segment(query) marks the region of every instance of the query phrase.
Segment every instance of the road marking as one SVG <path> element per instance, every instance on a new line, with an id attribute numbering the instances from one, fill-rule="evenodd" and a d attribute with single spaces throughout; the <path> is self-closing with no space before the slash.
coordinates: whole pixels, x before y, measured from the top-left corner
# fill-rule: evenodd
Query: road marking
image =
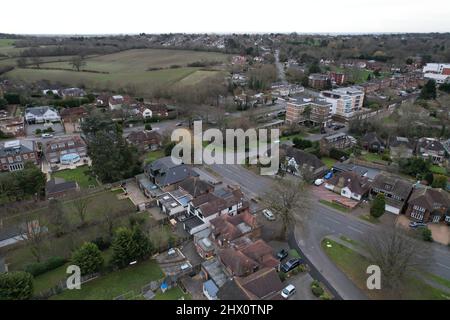
<path id="1" fill-rule="evenodd" d="M 446 265 L 439 263 L 436 264 L 438 265 L 445 268 L 450 270 L 450 267 Z"/>
<path id="2" fill-rule="evenodd" d="M 363 234 L 364 232 L 358 229 L 351 226 L 348 226 L 348 228 L 353 230 L 359 233 Z"/>
<path id="3" fill-rule="evenodd" d="M 324 217 L 324 218 L 337 224 L 342 224 L 340 222 L 334 219 L 328 217 Z"/>

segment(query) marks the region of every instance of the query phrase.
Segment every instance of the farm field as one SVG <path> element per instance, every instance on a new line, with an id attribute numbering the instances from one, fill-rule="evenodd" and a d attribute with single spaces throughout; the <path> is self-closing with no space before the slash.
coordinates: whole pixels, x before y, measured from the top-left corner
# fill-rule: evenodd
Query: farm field
<path id="1" fill-rule="evenodd" d="M 209 61 L 228 62 L 228 55 L 219 53 L 181 50 L 149 49 L 136 49 L 117 53 L 87 58 L 86 65 L 82 67 L 83 72 L 76 72 L 67 61 L 44 63 L 40 69 L 22 68 L 17 68 L 6 74 L 10 78 L 29 82 L 33 82 L 45 79 L 54 82 L 58 82 L 64 85 L 73 85 L 78 86 L 82 84 L 93 89 L 118 89 L 132 86 L 136 92 L 143 95 L 147 92 L 163 86 L 176 84 L 185 85 L 192 85 L 216 75 L 219 71 L 207 71 L 197 67 L 186 67 L 189 63 L 200 61 Z"/>

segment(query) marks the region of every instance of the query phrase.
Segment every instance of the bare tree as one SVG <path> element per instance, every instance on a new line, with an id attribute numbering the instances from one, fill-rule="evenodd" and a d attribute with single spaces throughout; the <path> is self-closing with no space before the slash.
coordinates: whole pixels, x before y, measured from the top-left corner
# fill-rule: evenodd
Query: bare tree
<path id="1" fill-rule="evenodd" d="M 35 258 L 37 262 L 41 262 L 43 253 L 44 242 L 46 233 L 41 223 L 41 221 L 38 217 L 37 219 L 25 222 L 22 227 L 21 234 L 21 238 L 26 242 L 29 247 L 32 254 Z"/>
<path id="2" fill-rule="evenodd" d="M 429 250 L 425 248 L 424 244 L 408 236 L 405 230 L 400 227 L 395 225 L 391 225 L 386 227 L 367 236 L 365 243 L 365 248 L 371 263 L 380 267 L 382 276 L 382 287 L 394 291 L 400 288 L 408 276 L 418 268 L 425 268 L 430 262 Z M 420 251 L 420 257 L 418 254 Z"/>
<path id="3" fill-rule="evenodd" d="M 36 68 L 40 69 L 40 65 L 42 64 L 43 60 L 39 57 L 32 57 L 31 60 L 32 64 L 36 66 Z"/>
<path id="4" fill-rule="evenodd" d="M 301 179 L 289 177 L 277 178 L 277 181 L 272 185 L 271 190 L 264 195 L 264 203 L 273 211 L 275 215 L 281 218 L 283 225 L 280 236 L 286 237 L 289 231 L 289 227 L 294 225 L 304 230 L 310 213 L 309 202 L 305 185 L 305 182 Z"/>
<path id="5" fill-rule="evenodd" d="M 81 223 L 81 225 L 84 225 L 86 221 L 86 216 L 88 207 L 91 200 L 91 199 L 84 194 L 81 194 L 79 197 L 74 200 L 72 205 L 76 211 L 80 219 Z"/>
<path id="6" fill-rule="evenodd" d="M 74 68 L 79 72 L 81 68 L 82 67 L 86 65 L 86 63 L 84 59 L 84 57 L 80 56 L 76 56 L 72 58 L 70 64 Z"/>

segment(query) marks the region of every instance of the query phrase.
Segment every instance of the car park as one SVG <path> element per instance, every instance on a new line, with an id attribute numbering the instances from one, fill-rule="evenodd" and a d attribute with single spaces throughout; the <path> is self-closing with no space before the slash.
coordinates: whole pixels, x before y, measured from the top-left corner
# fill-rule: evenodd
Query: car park
<path id="1" fill-rule="evenodd" d="M 281 296 L 286 299 L 287 299 L 293 295 L 294 293 L 295 295 L 296 290 L 295 286 L 291 284 L 290 284 L 284 288 L 281 292 Z"/>
<path id="2" fill-rule="evenodd" d="M 272 221 L 276 220 L 275 219 L 275 215 L 272 213 L 273 212 L 267 209 L 264 209 L 263 211 L 263 215 L 265 216 L 267 220 Z"/>

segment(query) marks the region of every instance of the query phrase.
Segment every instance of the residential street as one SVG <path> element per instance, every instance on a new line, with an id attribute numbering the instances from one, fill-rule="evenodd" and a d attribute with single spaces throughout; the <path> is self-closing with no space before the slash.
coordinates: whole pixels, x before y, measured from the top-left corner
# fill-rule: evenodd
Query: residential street
<path id="1" fill-rule="evenodd" d="M 366 299 L 365 295 L 347 277 L 344 273 L 340 271 L 321 249 L 321 242 L 324 237 L 328 235 L 344 235 L 352 239 L 362 241 L 367 234 L 375 231 L 382 226 L 369 223 L 348 214 L 343 213 L 316 202 L 314 202 L 310 216 L 310 220 L 304 233 L 300 232 L 298 227 L 295 232 L 295 237 L 303 253 L 344 299 Z M 223 182 L 229 184 L 239 184 L 245 193 L 249 193 L 254 197 L 261 195 L 270 190 L 270 182 L 271 178 L 257 175 L 241 166 L 235 165 L 212 165 L 211 168 L 222 177 Z M 429 271 L 441 277 L 448 279 L 450 278 L 450 249 L 441 245 L 435 244 L 429 244 L 430 249 L 432 250 L 433 262 L 429 268 Z"/>

